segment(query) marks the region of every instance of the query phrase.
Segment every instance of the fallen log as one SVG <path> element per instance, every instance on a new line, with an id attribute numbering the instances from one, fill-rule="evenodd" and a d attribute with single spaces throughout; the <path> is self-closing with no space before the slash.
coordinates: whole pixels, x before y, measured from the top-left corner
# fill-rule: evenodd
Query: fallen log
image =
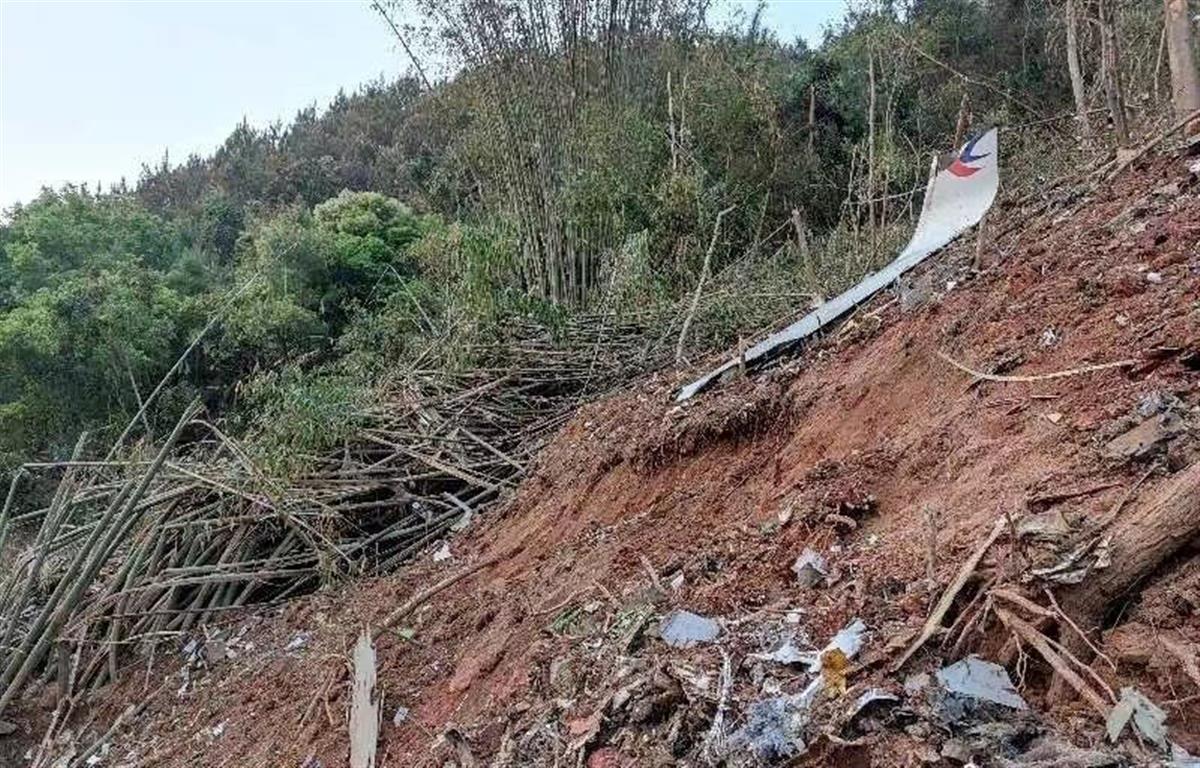
<path id="1" fill-rule="evenodd" d="M 1112 523 L 1106 534 L 1111 543 L 1111 564 L 1106 568 L 1092 571 L 1086 579 L 1062 592 L 1060 602 L 1063 610 L 1085 632 L 1095 632 L 1102 628 L 1105 616 L 1113 606 L 1133 595 L 1138 587 L 1200 534 L 1200 461 L 1171 477 L 1142 503 Z M 1091 658 L 1090 648 L 1081 638 L 1067 637 L 1063 642 L 1074 654 L 1086 660 Z M 1060 701 L 1069 694 L 1063 681 L 1056 677 L 1050 692 L 1050 699 Z"/>
<path id="2" fill-rule="evenodd" d="M 1113 523 L 1107 533 L 1111 543 L 1111 565 L 1101 570 L 1095 570 L 1083 581 L 1062 594 L 1062 606 L 1085 627 L 1095 627 L 1110 606 L 1131 594 L 1138 585 L 1200 534 L 1200 461 L 1174 476 L 1163 485 L 1147 500 Z"/>

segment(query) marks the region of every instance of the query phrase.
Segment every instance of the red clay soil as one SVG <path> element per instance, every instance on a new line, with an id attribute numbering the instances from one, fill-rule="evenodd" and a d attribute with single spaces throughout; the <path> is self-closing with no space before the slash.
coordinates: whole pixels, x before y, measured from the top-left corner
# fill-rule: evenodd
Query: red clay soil
<path id="1" fill-rule="evenodd" d="M 687 375 L 661 375 L 581 410 L 543 453 L 535 470 L 509 501 L 450 542 L 453 559 L 434 562 L 429 552 L 388 578 L 359 581 L 294 601 L 280 611 L 233 616 L 221 628 L 242 638 L 210 644 L 208 661 L 184 691 L 178 654 L 129 671 L 118 686 L 97 697 L 74 731 L 101 732 L 129 704 L 147 703 L 113 738 L 106 766 L 348 766 L 346 658 L 356 636 L 422 589 L 483 559 L 500 556 L 500 562 L 439 593 L 379 639 L 379 681 L 384 695 L 380 766 L 499 764 L 671 765 L 697 755 L 718 707 L 722 664 L 729 658 L 733 679 L 723 716 L 735 729 L 766 674 L 791 691 L 801 682 L 750 657 L 786 627 L 819 646 L 855 616 L 871 631 L 856 673 L 897 689 L 886 663 L 920 627 L 941 591 L 998 519 L 1057 509 L 1074 528 L 1103 517 L 1143 476 L 1126 509 L 1198 457 L 1195 439 L 1184 433 L 1157 456 L 1131 461 L 1107 457 L 1104 444 L 1136 422 L 1131 414 L 1148 395 L 1176 399 L 1194 422 L 1200 389 L 1200 184 L 1176 155 L 1127 174 L 1112 185 L 1045 206 L 1002 211 L 981 272 L 972 270 L 973 241 L 938 256 L 919 278 L 931 294 L 919 307 L 881 296 L 799 359 L 675 406 L 670 396 Z M 1179 558 L 1110 620 L 1095 671 L 1115 689 L 1133 684 L 1168 711 L 1172 740 L 1200 752 L 1200 684 L 1181 661 L 1200 641 L 1200 565 L 1188 556 Z M 857 741 L 833 738 L 814 746 L 805 760 L 822 765 L 937 764 L 939 736 L 911 728 Z M 1048 669 L 1035 657 L 1021 656 L 1011 670 L 1030 706 L 1085 746 L 1099 745 L 1102 722 L 1080 701 L 1047 702 Z M 676 651 L 653 635 L 657 616 L 677 607 L 725 620 L 730 643 Z M 977 381 L 938 356 L 939 351 L 975 370 L 1030 376 L 1131 358 L 1135 366 L 1030 383 Z M 806 546 L 822 553 L 831 568 L 827 587 L 797 588 L 790 565 Z M 1008 636 L 992 620 L 958 649 L 998 659 Z M 986 556 L 983 569 L 998 569 L 1032 556 L 1006 536 Z M 933 669 L 952 656 L 934 638 L 904 670 Z M 697 697 L 678 681 L 697 677 L 709 694 Z M 312 634 L 304 648 L 284 650 L 300 631 Z M 38 722 L 36 692 L 23 711 Z M 632 704 L 622 686 L 641 680 Z M 1054 494 L 1090 491 L 1059 501 Z"/>

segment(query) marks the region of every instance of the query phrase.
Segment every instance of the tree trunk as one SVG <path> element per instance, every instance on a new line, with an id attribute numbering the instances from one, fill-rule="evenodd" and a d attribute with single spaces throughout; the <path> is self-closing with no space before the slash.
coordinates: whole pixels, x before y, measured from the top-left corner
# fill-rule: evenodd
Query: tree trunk
<path id="1" fill-rule="evenodd" d="M 1140 584 L 1200 535 L 1200 461 L 1172 477 L 1148 500 L 1108 529 L 1106 535 L 1110 541 L 1110 565 L 1106 568 L 1092 571 L 1082 583 L 1064 590 L 1061 597 L 1061 607 L 1085 633 L 1093 633 L 1101 629 L 1107 612 L 1121 601 L 1127 599 Z M 1091 657 L 1090 647 L 1075 634 L 1064 632 L 1060 640 L 1068 650 L 1086 663 Z M 1048 692 L 1049 702 L 1060 703 L 1074 697 L 1074 692 L 1059 675 L 1055 675 Z"/>
<path id="2" fill-rule="evenodd" d="M 1109 607 L 1127 596 L 1166 561 L 1177 554 L 1200 534 L 1200 461 L 1169 479 L 1150 499 L 1119 520 L 1109 529 L 1111 565 L 1104 569 L 1094 571 L 1082 582 L 1063 594 L 1062 605 L 1085 631 L 1098 627 Z"/>
<path id="3" fill-rule="evenodd" d="M 1193 51 L 1187 0 L 1164 0 L 1165 27 L 1172 88 L 1172 101 L 1176 118 L 1181 119 L 1200 109 L 1200 79 Z M 1200 120 L 1184 128 L 1189 135 L 1200 129 Z"/>
<path id="4" fill-rule="evenodd" d="M 808 118 L 808 148 L 810 155 L 813 151 L 814 147 L 815 121 L 815 84 L 811 84 L 809 91 Z"/>
<path id="5" fill-rule="evenodd" d="M 1101 37 L 1103 79 L 1107 105 L 1109 109 L 1118 146 L 1124 147 L 1129 144 L 1129 134 L 1126 119 L 1120 70 L 1118 41 L 1112 11 L 1111 0 L 1099 0 L 1099 17 Z"/>
<path id="6" fill-rule="evenodd" d="M 1078 31 L 1077 0 L 1066 0 L 1066 16 L 1067 28 L 1066 32 L 1067 60 L 1074 100 L 1080 129 L 1084 137 L 1091 137 L 1091 127 L 1088 115 L 1084 80 L 1079 58 L 1078 41 Z"/>
<path id="7" fill-rule="evenodd" d="M 969 120 L 969 99 L 968 92 L 964 89 L 961 100 L 956 122 L 955 132 L 952 141 L 951 148 L 953 152 L 958 152 L 963 143 L 968 126 Z"/>

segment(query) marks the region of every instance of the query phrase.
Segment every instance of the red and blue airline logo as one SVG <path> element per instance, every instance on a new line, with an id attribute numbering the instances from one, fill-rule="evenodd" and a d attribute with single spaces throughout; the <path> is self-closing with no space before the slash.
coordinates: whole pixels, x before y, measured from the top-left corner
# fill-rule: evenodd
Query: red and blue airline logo
<path id="1" fill-rule="evenodd" d="M 982 136 L 982 135 L 976 137 L 966 144 L 959 156 L 955 158 L 948 168 L 949 172 L 958 177 L 964 178 L 973 175 L 982 168 L 970 166 L 969 163 L 975 163 L 989 156 L 990 153 L 975 155 L 974 150 L 976 144 Z"/>

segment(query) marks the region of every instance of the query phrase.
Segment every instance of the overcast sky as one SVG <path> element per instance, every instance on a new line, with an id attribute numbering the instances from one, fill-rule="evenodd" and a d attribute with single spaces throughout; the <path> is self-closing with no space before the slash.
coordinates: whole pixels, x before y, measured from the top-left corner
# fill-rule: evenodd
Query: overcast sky
<path id="1" fill-rule="evenodd" d="M 35 196 L 43 185 L 58 186 L 66 182 L 115 183 L 122 177 L 133 183 L 143 163 L 156 164 L 167 150 L 176 164 L 192 153 L 210 154 L 244 116 L 256 127 L 291 118 L 306 105 L 325 106 L 341 87 L 352 91 L 359 83 L 403 73 L 407 68 L 385 26 L 364 1 L 230 0 L 133 2 L 0 0 L 0 210 Z M 818 41 L 822 27 L 842 14 L 847 0 L 775 0 L 767 5 L 766 22 L 782 39 Z M 732 7 L 752 8 L 754 3 L 729 0 Z"/>

